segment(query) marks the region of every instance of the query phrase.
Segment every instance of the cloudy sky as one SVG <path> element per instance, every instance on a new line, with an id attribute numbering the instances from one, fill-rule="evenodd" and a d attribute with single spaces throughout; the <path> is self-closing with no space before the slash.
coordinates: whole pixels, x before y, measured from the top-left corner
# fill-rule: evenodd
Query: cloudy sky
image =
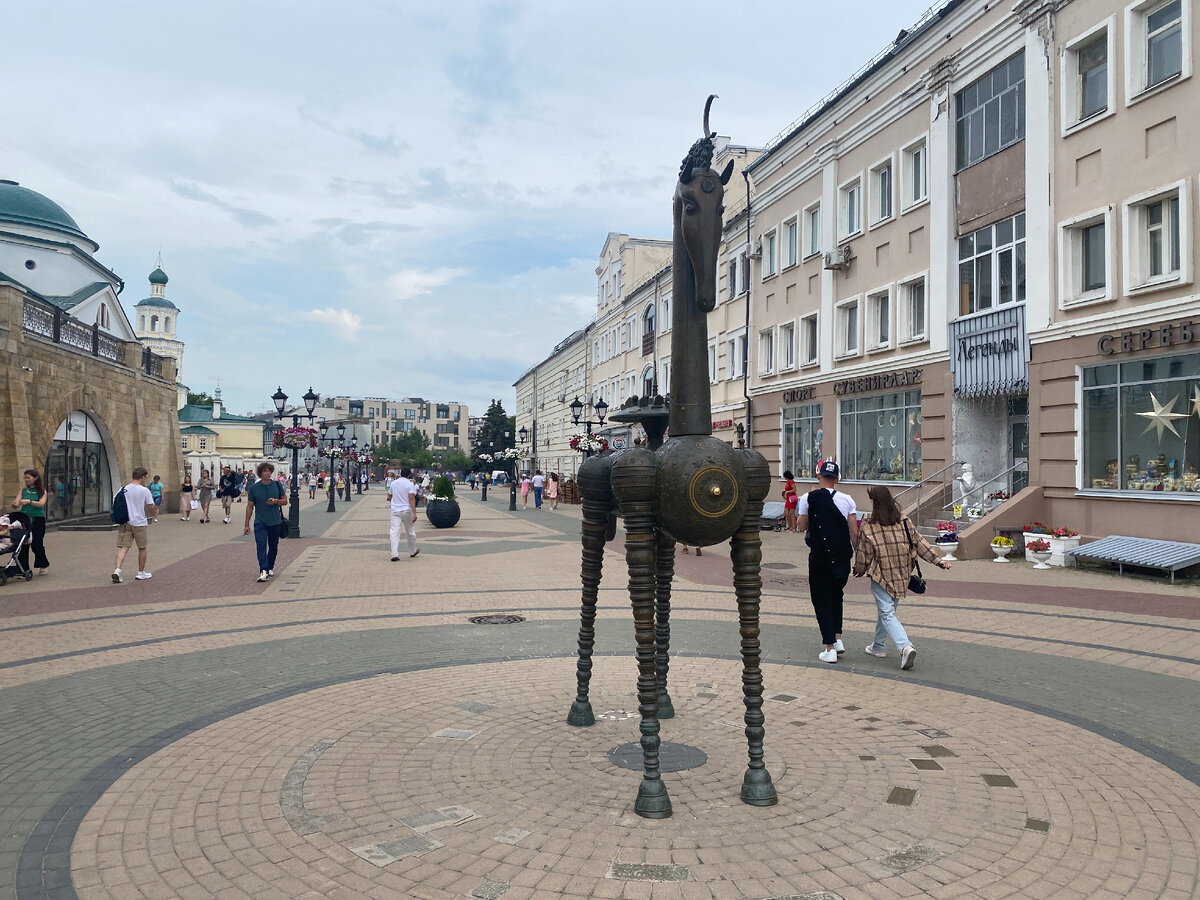
<path id="1" fill-rule="evenodd" d="M 700 131 L 704 98 L 716 92 L 711 126 L 741 145 L 762 146 L 922 15 L 924 1 L 856 0 L 746 4 L 652 0 L 635 3 L 509 2 L 410 3 L 393 0 L 167 3 L 14 0 L 5 10 L 5 121 L 0 133 L 0 174 L 55 199 L 100 246 L 98 258 L 126 280 L 126 309 L 148 294 L 147 277 L 160 250 L 185 341 L 184 380 L 194 390 L 212 390 L 219 380 L 228 408 L 239 413 L 267 409 L 278 381 L 295 398 L 312 385 L 319 393 L 461 401 L 480 415 L 494 396 L 512 409 L 513 381 L 594 314 L 595 264 L 607 232 L 670 238 L 670 195 L 680 159 Z"/>

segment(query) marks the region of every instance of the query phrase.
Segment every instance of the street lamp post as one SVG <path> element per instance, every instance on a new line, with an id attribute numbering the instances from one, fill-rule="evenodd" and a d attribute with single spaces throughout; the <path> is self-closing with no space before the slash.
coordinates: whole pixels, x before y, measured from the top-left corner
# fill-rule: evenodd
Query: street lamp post
<path id="1" fill-rule="evenodd" d="M 335 496 L 335 483 L 333 462 L 334 457 L 330 456 L 330 470 L 326 485 L 327 490 L 329 497 L 327 512 L 336 512 L 334 494 Z M 335 438 L 329 434 L 328 425 L 323 422 L 320 426 L 320 440 L 327 442 L 326 451 L 330 449 L 334 446 Z M 339 424 L 338 428 L 344 433 L 344 426 Z"/>
<path id="2" fill-rule="evenodd" d="M 586 434 L 591 434 L 593 425 L 603 428 L 608 404 L 601 398 L 594 406 L 598 421 L 594 422 L 588 419 L 583 422 Z M 581 417 L 584 406 L 577 395 L 570 406 L 574 426 L 581 425 Z M 591 457 L 592 453 L 591 449 L 584 449 L 584 459 Z"/>
<path id="3" fill-rule="evenodd" d="M 349 504 L 351 497 L 351 490 L 350 477 L 357 479 L 357 436 L 352 434 L 350 445 L 349 454 L 343 456 L 344 466 L 347 476 L 345 495 L 345 501 Z M 352 476 L 351 474 L 351 461 L 355 464 Z M 343 441 L 343 449 L 345 452 L 346 446 Z"/>
<path id="4" fill-rule="evenodd" d="M 292 464 L 288 519 L 289 538 L 300 538 L 300 529 L 298 471 L 299 447 L 292 446 Z M 313 413 L 318 399 L 311 386 L 303 397 L 307 413 L 310 428 L 314 417 Z M 284 419 L 283 412 L 286 406 L 287 396 L 279 386 L 272 398 L 277 410 L 277 418 Z M 293 414 L 292 419 L 293 428 L 299 428 L 300 415 Z"/>

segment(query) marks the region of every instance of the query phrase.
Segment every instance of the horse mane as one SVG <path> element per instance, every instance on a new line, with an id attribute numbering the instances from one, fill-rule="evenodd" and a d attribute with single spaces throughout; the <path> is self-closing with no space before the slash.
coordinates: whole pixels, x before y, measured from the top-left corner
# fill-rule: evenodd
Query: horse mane
<path id="1" fill-rule="evenodd" d="M 692 146 L 683 160 L 680 169 L 680 179 L 686 182 L 690 179 L 693 169 L 706 169 L 711 168 L 712 161 L 714 154 L 714 141 L 709 137 L 704 137 L 697 140 Z"/>

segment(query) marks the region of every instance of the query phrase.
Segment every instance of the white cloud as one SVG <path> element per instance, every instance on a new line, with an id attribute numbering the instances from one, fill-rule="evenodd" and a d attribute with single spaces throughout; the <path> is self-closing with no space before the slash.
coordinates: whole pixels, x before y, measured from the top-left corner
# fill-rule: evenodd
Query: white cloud
<path id="1" fill-rule="evenodd" d="M 430 293 L 435 289 L 449 283 L 464 274 L 463 270 L 450 268 L 441 268 L 427 271 L 417 270 L 406 270 L 393 274 L 388 280 L 388 294 L 394 299 L 402 301 L 410 300 L 422 295 Z"/>
<path id="2" fill-rule="evenodd" d="M 345 340 L 355 340 L 362 325 L 362 320 L 361 316 L 347 309 L 326 308 L 311 310 L 304 314 L 306 318 L 317 323 L 333 327 Z"/>

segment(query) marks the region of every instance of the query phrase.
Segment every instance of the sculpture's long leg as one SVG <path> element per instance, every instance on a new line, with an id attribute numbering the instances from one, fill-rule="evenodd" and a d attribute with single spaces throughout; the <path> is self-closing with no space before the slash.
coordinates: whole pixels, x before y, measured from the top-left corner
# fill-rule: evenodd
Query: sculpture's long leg
<path id="1" fill-rule="evenodd" d="M 656 575 L 655 633 L 656 655 L 656 675 L 658 687 L 658 716 L 660 720 L 673 718 L 675 713 L 668 689 L 670 634 L 670 610 L 671 590 L 674 568 L 675 541 L 657 530 L 656 551 L 657 560 Z"/>
<path id="2" fill-rule="evenodd" d="M 633 448 L 613 464 L 613 492 L 620 501 L 620 509 L 626 532 L 626 557 L 629 574 L 629 589 L 635 624 L 638 693 L 644 770 L 635 805 L 635 813 L 646 818 L 666 818 L 672 814 L 670 799 L 661 778 L 659 758 L 658 679 L 655 666 L 655 641 L 654 614 L 657 541 L 653 523 L 654 455 L 643 448 Z"/>
<path id="3" fill-rule="evenodd" d="M 731 558 L 733 563 L 735 592 L 737 597 L 743 661 L 743 687 L 749 762 L 741 792 L 741 799 L 749 805 L 768 806 L 778 803 L 777 793 L 764 762 L 764 746 L 763 681 L 761 667 L 760 629 L 761 569 L 761 526 L 762 500 L 769 485 L 769 471 L 761 456 L 753 451 L 740 451 L 745 461 L 750 498 L 741 526 L 731 541 Z"/>
<path id="4" fill-rule="evenodd" d="M 611 466 L 598 458 L 585 460 L 578 473 L 582 492 L 582 527 L 581 532 L 582 554 L 581 575 L 582 587 L 580 628 L 578 637 L 577 696 L 568 714 L 567 723 L 574 726 L 592 726 L 595 720 L 589 699 L 589 691 L 595 635 L 594 627 L 605 542 L 612 502 L 611 485 Z"/>

